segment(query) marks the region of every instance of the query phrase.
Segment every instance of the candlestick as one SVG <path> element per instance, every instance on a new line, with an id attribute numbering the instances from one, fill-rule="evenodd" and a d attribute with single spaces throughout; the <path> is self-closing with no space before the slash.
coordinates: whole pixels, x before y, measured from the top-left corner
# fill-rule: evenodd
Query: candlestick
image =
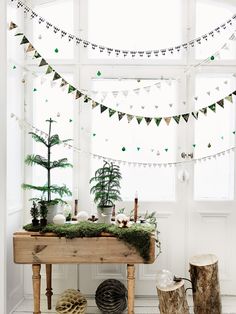
<path id="1" fill-rule="evenodd" d="M 138 194 L 136 191 L 135 195 L 134 204 L 134 222 L 136 223 L 137 222 L 138 214 Z"/>

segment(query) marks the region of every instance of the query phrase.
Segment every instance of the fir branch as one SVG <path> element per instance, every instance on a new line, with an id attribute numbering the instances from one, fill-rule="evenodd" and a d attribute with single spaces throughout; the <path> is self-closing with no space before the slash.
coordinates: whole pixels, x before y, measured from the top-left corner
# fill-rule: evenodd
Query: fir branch
<path id="1" fill-rule="evenodd" d="M 47 159 L 39 155 L 35 155 L 31 154 L 33 155 L 27 155 L 27 158 L 26 156 L 25 161 L 26 165 L 32 166 L 34 164 L 40 165 L 41 166 L 47 169 L 48 169 L 48 164 Z"/>
<path id="2" fill-rule="evenodd" d="M 51 162 L 50 169 L 57 168 L 62 168 L 73 167 L 73 165 L 72 164 L 67 162 L 69 160 L 66 158 L 62 158 L 64 159 L 60 159 L 56 161 Z"/>
<path id="3" fill-rule="evenodd" d="M 37 142 L 43 143 L 46 147 L 47 145 L 47 144 L 44 138 L 33 132 L 29 132 L 30 135 L 31 133 L 32 138 Z"/>

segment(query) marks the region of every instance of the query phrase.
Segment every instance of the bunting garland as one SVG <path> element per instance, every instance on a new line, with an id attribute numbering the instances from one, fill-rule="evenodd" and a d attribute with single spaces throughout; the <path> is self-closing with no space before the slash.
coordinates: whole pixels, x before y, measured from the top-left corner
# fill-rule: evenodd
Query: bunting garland
<path id="1" fill-rule="evenodd" d="M 105 160 L 111 162 L 117 163 L 121 165 L 133 166 L 134 167 L 163 168 L 177 167 L 178 166 L 193 163 L 199 163 L 207 161 L 218 158 L 235 151 L 236 147 L 235 146 L 220 152 L 202 157 L 198 158 L 186 159 L 182 161 L 171 162 L 165 163 L 147 162 L 125 161 L 127 160 L 116 159 L 96 154 L 90 152 L 84 151 L 79 148 L 67 143 L 62 143 L 65 148 L 71 149 L 75 152 L 84 153 L 96 159 L 100 160 Z M 11 118 L 15 118 L 21 128 L 33 130 L 35 133 L 48 138 L 48 134 L 45 132 L 37 128 L 30 123 L 25 120 L 21 119 L 13 113 L 10 114 Z M 211 145 L 209 142 L 208 146 L 210 149 Z M 122 150 L 125 151 L 125 147 L 123 147 Z M 167 147 L 165 150 L 168 151 Z M 139 146 L 137 149 L 139 150 Z"/>
<path id="2" fill-rule="evenodd" d="M 206 116 L 209 108 L 215 114 L 217 105 L 223 108 L 226 100 L 232 103 L 233 99 L 232 95 L 236 95 L 236 90 L 231 93 L 222 99 L 221 99 L 215 103 L 205 107 L 193 112 L 182 113 L 178 115 L 171 116 L 165 117 L 149 117 L 137 115 L 133 115 L 129 113 L 122 112 L 108 107 L 96 101 L 83 92 L 67 82 L 36 50 L 23 33 L 18 33 L 14 36 L 23 36 L 20 44 L 28 44 L 27 51 L 30 45 L 30 51 L 33 52 L 33 58 L 41 58 L 39 63 L 39 67 L 46 66 L 46 70 L 45 75 L 53 74 L 52 82 L 62 79 L 61 80 L 60 88 L 67 88 L 67 93 L 72 94 L 75 100 L 83 98 L 84 103 L 90 103 L 93 109 L 99 106 L 101 115 L 106 111 L 108 111 L 110 117 L 116 114 L 120 122 L 126 115 L 129 124 L 134 118 L 139 125 L 143 121 L 145 121 L 147 126 L 153 121 L 154 121 L 158 127 L 163 119 L 168 127 L 173 119 L 176 124 L 178 124 L 183 120 L 187 123 L 191 115 L 197 121 L 199 117 L 199 112 Z M 11 21 L 9 28 L 11 30 L 17 28 L 17 25 Z"/>
<path id="3" fill-rule="evenodd" d="M 196 46 L 208 41 L 208 40 L 213 38 L 230 27 L 235 25 L 236 13 L 229 19 L 215 28 L 209 32 L 202 35 L 185 43 L 178 45 L 174 47 L 163 48 L 152 50 L 144 50 L 140 51 L 134 50 L 126 50 L 108 47 L 94 43 L 90 42 L 72 34 L 71 34 L 48 21 L 43 17 L 39 15 L 23 2 L 20 0 L 11 0 L 12 2 L 16 2 L 17 8 L 23 9 L 27 17 L 37 20 L 39 24 L 44 25 L 47 29 L 51 30 L 55 34 L 60 34 L 61 38 L 66 37 L 69 42 L 73 42 L 77 44 L 81 44 L 85 48 L 91 47 L 93 50 L 97 50 L 101 53 L 107 53 L 108 56 L 124 56 L 122 57 L 131 56 L 132 58 L 139 57 L 146 57 L 150 58 L 151 56 L 155 57 L 172 55 Z"/>

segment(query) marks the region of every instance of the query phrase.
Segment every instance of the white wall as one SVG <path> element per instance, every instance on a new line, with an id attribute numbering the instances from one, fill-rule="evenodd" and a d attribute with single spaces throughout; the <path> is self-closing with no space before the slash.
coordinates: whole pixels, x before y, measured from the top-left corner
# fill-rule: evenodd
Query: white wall
<path id="1" fill-rule="evenodd" d="M 0 271 L 0 313 L 6 313 L 6 249 L 5 245 L 6 239 L 5 231 L 6 223 L 6 161 L 6 98 L 6 35 L 5 31 L 6 23 L 6 2 L 1 0 L 0 5 L 0 47 L 1 45 L 0 54 L 0 96 L 1 94 L 0 103 L 0 202 L 1 206 L 0 215 L 0 266 L 1 264 Z"/>
<path id="2" fill-rule="evenodd" d="M 7 35 L 7 96 L 5 117 L 7 132 L 6 136 L 7 144 L 6 150 L 7 154 L 6 170 L 7 174 L 5 183 L 6 187 L 7 202 L 6 206 L 7 210 L 6 223 L 6 264 L 7 262 L 6 271 L 6 296 L 7 300 L 6 311 L 5 313 L 9 314 L 14 307 L 23 299 L 23 266 L 14 264 L 13 259 L 13 255 L 12 236 L 14 232 L 22 228 L 23 218 L 23 194 L 21 189 L 21 185 L 24 180 L 24 165 L 23 161 L 24 153 L 24 132 L 19 126 L 17 122 L 10 117 L 12 112 L 22 119 L 24 115 L 24 85 L 22 82 L 23 71 L 21 66 L 24 62 L 23 50 L 20 55 L 15 48 L 17 44 L 16 38 L 12 35 L 16 32 L 12 30 L 13 34 L 6 31 Z M 22 18 L 20 10 L 8 6 L 7 11 L 9 17 L 8 22 L 11 20 L 18 24 Z"/>

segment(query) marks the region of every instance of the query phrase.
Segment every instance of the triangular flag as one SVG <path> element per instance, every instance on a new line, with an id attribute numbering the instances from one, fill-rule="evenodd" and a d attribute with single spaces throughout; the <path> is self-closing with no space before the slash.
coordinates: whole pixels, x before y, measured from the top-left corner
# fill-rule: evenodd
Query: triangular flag
<path id="1" fill-rule="evenodd" d="M 122 92 L 125 97 L 127 97 L 129 92 L 128 90 L 125 90 Z"/>
<path id="2" fill-rule="evenodd" d="M 40 58 L 41 56 L 36 50 L 33 57 L 34 58 Z"/>
<path id="3" fill-rule="evenodd" d="M 41 79 L 40 83 L 41 83 L 42 86 L 46 81 L 47 79 L 46 78 L 42 76 Z"/>
<path id="4" fill-rule="evenodd" d="M 15 36 L 23 36 L 24 34 L 20 32 L 19 32 L 14 35 Z"/>
<path id="5" fill-rule="evenodd" d="M 232 95 L 231 93 L 230 95 L 226 96 L 225 99 L 232 103 L 233 102 Z"/>
<path id="6" fill-rule="evenodd" d="M 136 116 L 136 119 L 137 121 L 139 125 L 143 119 L 144 118 L 140 116 Z"/>
<path id="7" fill-rule="evenodd" d="M 76 92 L 75 99 L 79 99 L 83 94 L 78 90 L 76 90 Z"/>
<path id="8" fill-rule="evenodd" d="M 54 71 L 52 67 L 49 65 L 47 69 L 46 74 L 49 74 L 53 72 Z"/>
<path id="9" fill-rule="evenodd" d="M 140 91 L 140 89 L 138 88 L 133 90 L 135 94 L 137 94 L 138 95 Z"/>
<path id="10" fill-rule="evenodd" d="M 84 95 L 84 103 L 88 103 L 91 99 L 92 98 L 88 97 L 88 95 Z"/>
<path id="11" fill-rule="evenodd" d="M 156 125 L 159 126 L 162 119 L 163 118 L 154 118 Z"/>
<path id="12" fill-rule="evenodd" d="M 39 68 L 41 66 L 49 65 L 48 64 L 44 58 L 42 58 L 39 64 Z"/>
<path id="13" fill-rule="evenodd" d="M 236 92 L 235 90 L 232 94 L 236 96 Z"/>
<path id="14" fill-rule="evenodd" d="M 92 101 L 92 109 L 93 109 L 99 105 L 99 103 L 95 101 Z"/>
<path id="15" fill-rule="evenodd" d="M 170 124 L 171 118 L 172 117 L 164 117 L 165 123 L 166 121 L 167 126 Z"/>
<path id="16" fill-rule="evenodd" d="M 230 36 L 229 40 L 236 40 L 236 37 L 234 33 Z"/>
<path id="17" fill-rule="evenodd" d="M 179 124 L 180 118 L 182 116 L 178 115 L 177 116 L 173 116 L 173 119 L 177 122 L 175 123 Z"/>
<path id="18" fill-rule="evenodd" d="M 218 101 L 217 104 L 223 108 L 224 108 L 224 100 L 222 99 Z"/>
<path id="19" fill-rule="evenodd" d="M 153 84 L 159 89 L 161 87 L 161 83 L 158 82 L 158 83 Z"/>
<path id="20" fill-rule="evenodd" d="M 61 77 L 56 71 L 53 78 L 53 82 L 54 81 L 61 78 Z"/>
<path id="21" fill-rule="evenodd" d="M 117 97 L 119 92 L 117 91 L 112 91 L 113 96 L 116 97 Z"/>
<path id="22" fill-rule="evenodd" d="M 75 87 L 69 84 L 68 91 L 68 93 L 71 93 L 75 91 L 77 89 Z"/>
<path id="23" fill-rule="evenodd" d="M 152 120 L 152 118 L 148 117 L 146 117 L 144 118 L 147 124 L 148 126 Z"/>
<path id="24" fill-rule="evenodd" d="M 100 110 L 102 114 L 107 108 L 107 107 L 101 104 L 100 105 Z"/>
<path id="25" fill-rule="evenodd" d="M 109 108 L 109 117 L 110 117 L 116 113 L 116 110 Z"/>
<path id="26" fill-rule="evenodd" d="M 53 87 L 57 84 L 56 83 L 55 81 L 51 81 L 50 83 L 51 87 Z"/>
<path id="27" fill-rule="evenodd" d="M 30 52 L 35 50 L 35 49 L 31 43 L 29 43 L 28 47 L 26 51 L 26 52 Z"/>
<path id="28" fill-rule="evenodd" d="M 210 97 L 211 92 L 209 91 L 207 93 Z"/>
<path id="29" fill-rule="evenodd" d="M 196 112 L 192 112 L 192 115 L 197 121 L 198 117 L 199 112 L 197 110 Z"/>
<path id="30" fill-rule="evenodd" d="M 24 36 L 23 36 L 22 40 L 20 44 L 20 45 L 23 44 L 29 43 L 28 39 Z"/>
<path id="31" fill-rule="evenodd" d="M 216 104 L 213 104 L 207 107 L 209 108 L 214 112 L 216 112 Z"/>
<path id="32" fill-rule="evenodd" d="M 150 92 L 150 88 L 152 87 L 149 86 L 145 86 L 144 89 L 148 94 Z"/>
<path id="33" fill-rule="evenodd" d="M 125 113 L 119 112 L 118 113 L 118 117 L 119 121 L 124 117 Z"/>
<path id="34" fill-rule="evenodd" d="M 207 107 L 200 109 L 199 111 L 203 113 L 205 115 L 207 115 Z"/>
<path id="35" fill-rule="evenodd" d="M 133 115 L 127 114 L 127 119 L 129 124 L 130 123 L 134 117 Z"/>
<path id="36" fill-rule="evenodd" d="M 191 114 L 188 113 L 186 114 L 182 114 L 182 116 L 186 123 L 188 122 L 189 116 Z"/>
<path id="37" fill-rule="evenodd" d="M 218 85 L 215 89 L 219 91 L 220 89 Z"/>
<path id="38" fill-rule="evenodd" d="M 18 27 L 16 24 L 11 21 L 9 26 L 9 30 L 10 30 L 14 29 Z"/>
<path id="39" fill-rule="evenodd" d="M 61 87 L 63 87 L 67 85 L 69 83 L 63 79 L 62 80 L 60 86 Z M 50 72 L 49 71 L 49 73 L 50 73 Z M 46 72 L 46 74 L 47 74 L 47 73 Z"/>

